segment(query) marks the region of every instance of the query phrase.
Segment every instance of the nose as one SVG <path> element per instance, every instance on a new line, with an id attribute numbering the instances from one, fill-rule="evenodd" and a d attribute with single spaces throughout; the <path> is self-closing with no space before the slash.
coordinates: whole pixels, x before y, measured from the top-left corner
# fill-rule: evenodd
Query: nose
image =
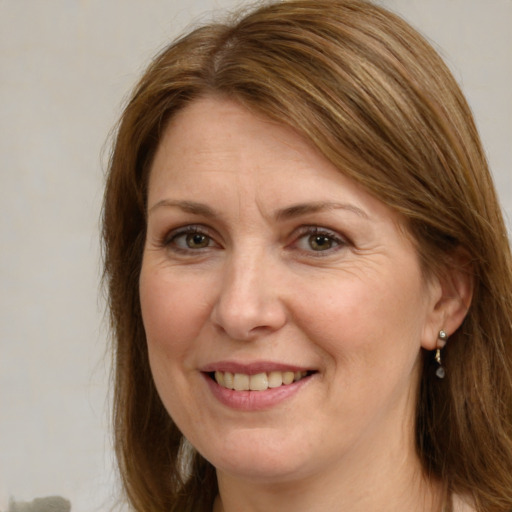
<path id="1" fill-rule="evenodd" d="M 286 309 L 279 291 L 279 269 L 261 253 L 259 255 L 253 254 L 242 257 L 233 256 L 226 262 L 219 287 L 219 292 L 211 312 L 211 318 L 216 327 L 222 331 L 233 340 L 250 340 L 279 330 L 286 322 Z"/>

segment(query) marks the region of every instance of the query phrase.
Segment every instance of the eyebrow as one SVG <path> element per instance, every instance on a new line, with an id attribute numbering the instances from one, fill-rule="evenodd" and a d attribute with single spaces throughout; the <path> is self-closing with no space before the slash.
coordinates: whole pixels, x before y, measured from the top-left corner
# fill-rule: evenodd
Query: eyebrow
<path id="1" fill-rule="evenodd" d="M 304 215 L 326 211 L 337 210 L 339 209 L 351 212 L 365 219 L 369 219 L 369 218 L 365 211 L 351 204 L 334 202 L 314 202 L 312 203 L 296 204 L 280 210 L 276 214 L 276 220 L 289 220 Z"/>
<path id="2" fill-rule="evenodd" d="M 209 218 L 217 217 L 218 216 L 217 212 L 208 206 L 202 203 L 198 203 L 193 201 L 180 201 L 164 199 L 158 202 L 154 205 L 148 210 L 148 214 L 152 213 L 156 209 L 162 207 L 176 207 L 188 213 L 199 215 Z"/>
<path id="3" fill-rule="evenodd" d="M 364 219 L 369 219 L 368 215 L 361 209 L 352 204 L 333 202 L 315 202 L 311 203 L 301 203 L 278 210 L 275 214 L 275 219 L 278 221 L 290 220 L 304 215 L 340 209 L 351 212 Z M 161 207 L 175 207 L 180 209 L 185 212 L 209 218 L 213 218 L 221 216 L 215 210 L 205 204 L 186 200 L 173 200 L 165 199 L 158 202 L 148 210 L 148 214 Z"/>

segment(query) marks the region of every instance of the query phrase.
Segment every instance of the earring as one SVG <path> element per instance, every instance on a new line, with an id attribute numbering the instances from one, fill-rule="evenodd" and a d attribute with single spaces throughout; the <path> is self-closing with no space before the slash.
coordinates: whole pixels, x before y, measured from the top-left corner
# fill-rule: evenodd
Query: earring
<path id="1" fill-rule="evenodd" d="M 442 366 L 441 355 L 441 350 L 446 342 L 448 336 L 444 330 L 440 330 L 438 335 L 438 339 L 442 342 L 442 346 L 437 347 L 435 355 L 435 359 L 439 366 L 436 370 L 435 374 L 439 379 L 443 379 L 446 374 L 444 367 Z"/>

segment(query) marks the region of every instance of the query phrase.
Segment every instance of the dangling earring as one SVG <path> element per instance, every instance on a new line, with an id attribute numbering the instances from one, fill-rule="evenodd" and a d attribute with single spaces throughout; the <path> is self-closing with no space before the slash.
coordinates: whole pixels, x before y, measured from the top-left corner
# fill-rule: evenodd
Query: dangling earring
<path id="1" fill-rule="evenodd" d="M 435 359 L 439 366 L 436 370 L 435 374 L 439 379 L 443 379 L 446 374 L 444 367 L 442 366 L 441 355 L 441 350 L 446 342 L 448 336 L 444 330 L 440 330 L 438 335 L 438 339 L 442 342 L 442 346 L 438 346 L 436 350 Z"/>

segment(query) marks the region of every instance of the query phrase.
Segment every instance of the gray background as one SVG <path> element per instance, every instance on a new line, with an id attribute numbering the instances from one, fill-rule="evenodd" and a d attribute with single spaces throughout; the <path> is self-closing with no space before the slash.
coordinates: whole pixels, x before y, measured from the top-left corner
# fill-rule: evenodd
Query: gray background
<path id="1" fill-rule="evenodd" d="M 181 30 L 209 17 L 204 12 L 244 4 L 228 0 L 0 0 L 0 152 L 1 156 L 0 229 L 0 510 L 6 510 L 9 496 L 28 501 L 37 496 L 60 494 L 73 501 L 73 512 L 105 511 L 114 501 L 117 490 L 108 423 L 110 361 L 107 348 L 103 301 L 99 292 L 100 262 L 98 235 L 99 215 L 106 158 L 105 141 L 121 110 L 122 102 L 151 56 Z M 512 92 L 512 0 L 380 0 L 383 4 L 398 12 L 435 42 L 462 86 L 475 113 L 509 224 L 512 217 Z"/>

